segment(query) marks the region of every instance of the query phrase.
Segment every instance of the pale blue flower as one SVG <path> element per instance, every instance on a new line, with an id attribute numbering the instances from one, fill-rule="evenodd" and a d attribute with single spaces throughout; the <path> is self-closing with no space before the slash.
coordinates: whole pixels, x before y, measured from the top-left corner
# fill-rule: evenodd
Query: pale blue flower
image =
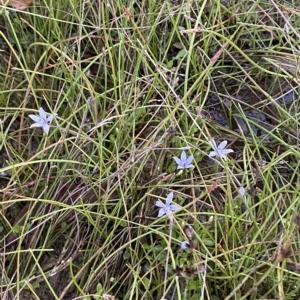
<path id="1" fill-rule="evenodd" d="M 160 208 L 159 210 L 158 217 L 160 217 L 164 215 L 165 214 L 169 217 L 173 216 L 172 215 L 172 212 L 175 211 L 179 210 L 181 208 L 176 204 L 171 204 L 173 197 L 173 192 L 172 192 L 167 195 L 166 201 L 165 205 L 162 201 L 156 201 L 156 204 L 154 204 Z"/>
<path id="2" fill-rule="evenodd" d="M 195 167 L 191 164 L 193 160 L 193 155 L 191 155 L 187 158 L 186 152 L 184 151 L 182 151 L 180 159 L 177 157 L 173 157 L 173 158 L 176 162 L 178 166 L 177 165 L 177 169 L 183 169 L 191 168 Z"/>
<path id="3" fill-rule="evenodd" d="M 30 128 L 37 127 L 42 127 L 45 133 L 47 134 L 49 133 L 50 125 L 49 125 L 52 121 L 54 117 L 57 114 L 53 114 L 47 117 L 46 113 L 43 108 L 40 108 L 39 111 L 39 116 L 33 115 L 29 115 L 29 116 L 35 123 L 30 126 Z"/>
<path id="4" fill-rule="evenodd" d="M 209 142 L 211 146 L 214 151 L 211 151 L 208 156 L 211 157 L 217 156 L 218 157 L 222 159 L 226 160 L 226 155 L 232 152 L 235 152 L 231 149 L 223 149 L 226 147 L 227 143 L 227 141 L 224 141 L 219 144 L 219 146 L 217 146 L 215 140 L 213 139 L 212 138 L 210 142 Z"/>
<path id="5" fill-rule="evenodd" d="M 243 197 L 245 195 L 245 191 L 246 192 L 244 187 L 240 187 L 238 190 L 238 193 L 240 197 Z"/>
<path id="6" fill-rule="evenodd" d="M 182 243 L 181 241 L 181 246 L 179 247 L 183 250 L 184 250 L 190 247 L 190 245 L 188 241 L 183 241 Z"/>

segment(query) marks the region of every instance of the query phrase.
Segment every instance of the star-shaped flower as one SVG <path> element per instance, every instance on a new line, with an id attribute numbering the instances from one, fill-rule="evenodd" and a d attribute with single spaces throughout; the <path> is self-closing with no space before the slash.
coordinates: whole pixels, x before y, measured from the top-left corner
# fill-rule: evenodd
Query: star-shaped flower
<path id="1" fill-rule="evenodd" d="M 56 114 L 53 114 L 47 117 L 46 113 L 43 108 L 40 108 L 39 111 L 39 116 L 33 115 L 29 115 L 29 116 L 32 120 L 36 122 L 30 126 L 30 128 L 37 127 L 43 127 L 44 132 L 47 134 L 49 133 L 50 126 L 49 123 L 51 123 L 53 119 Z"/>
<path id="2" fill-rule="evenodd" d="M 173 158 L 176 162 L 178 166 L 177 165 L 177 169 L 183 169 L 192 168 L 194 167 L 193 164 L 191 164 L 193 160 L 193 155 L 191 155 L 187 158 L 186 152 L 184 151 L 182 151 L 180 159 L 177 157 L 173 157 Z"/>
<path id="3" fill-rule="evenodd" d="M 226 160 L 226 155 L 232 152 L 235 152 L 231 149 L 223 149 L 226 147 L 227 143 L 227 141 L 224 141 L 219 144 L 219 146 L 217 146 L 215 140 L 213 139 L 211 139 L 210 144 L 212 148 L 215 151 L 211 151 L 208 156 L 211 157 L 217 156 L 218 157 L 222 159 Z"/>
<path id="4" fill-rule="evenodd" d="M 154 204 L 160 208 L 159 210 L 158 217 L 160 217 L 164 215 L 165 214 L 169 217 L 173 216 L 172 215 L 172 212 L 175 211 L 179 210 L 181 208 L 176 204 L 171 204 L 173 197 L 173 192 L 172 192 L 167 195 L 166 201 L 165 205 L 162 201 L 156 201 L 156 204 Z"/>

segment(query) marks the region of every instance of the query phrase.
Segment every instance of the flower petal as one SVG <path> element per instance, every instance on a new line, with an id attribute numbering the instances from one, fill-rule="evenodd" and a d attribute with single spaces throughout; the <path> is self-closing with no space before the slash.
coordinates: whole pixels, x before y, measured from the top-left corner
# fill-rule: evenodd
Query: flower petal
<path id="1" fill-rule="evenodd" d="M 223 150 L 226 146 L 227 145 L 227 141 L 224 141 L 220 143 L 218 147 L 219 150 Z"/>
<path id="2" fill-rule="evenodd" d="M 218 148 L 214 139 L 211 139 L 209 142 L 210 146 L 211 144 L 212 149 L 216 151 Z"/>
<path id="3" fill-rule="evenodd" d="M 188 242 L 187 241 L 183 241 L 182 243 L 181 241 L 181 246 L 179 247 L 183 250 L 186 249 L 190 246 Z"/>
<path id="4" fill-rule="evenodd" d="M 181 161 L 184 162 L 186 161 L 186 156 L 187 158 L 186 153 L 185 151 L 182 151 L 181 156 Z"/>
<path id="5" fill-rule="evenodd" d="M 44 119 L 45 121 L 47 118 L 46 113 L 42 107 L 39 109 L 40 118 Z"/>
<path id="6" fill-rule="evenodd" d="M 166 214 L 166 210 L 163 208 L 162 208 L 159 210 L 158 217 L 164 216 L 162 215 Z"/>
<path id="7" fill-rule="evenodd" d="M 180 159 L 176 157 L 173 157 L 173 158 L 179 166 L 180 165 L 182 164 L 182 163 Z"/>
<path id="8" fill-rule="evenodd" d="M 38 116 L 30 114 L 29 117 L 34 121 L 38 123 L 40 122 L 41 118 Z"/>
<path id="9" fill-rule="evenodd" d="M 39 123 L 33 123 L 30 127 L 30 128 L 39 127 L 43 127 L 43 124 Z"/>
<path id="10" fill-rule="evenodd" d="M 191 155 L 187 158 L 186 162 L 186 166 L 187 168 L 189 164 L 190 165 L 192 163 L 193 159 L 193 155 Z"/>
<path id="11" fill-rule="evenodd" d="M 176 211 L 180 210 L 180 206 L 179 206 L 176 204 L 170 204 L 169 207 L 171 211 Z"/>
<path id="12" fill-rule="evenodd" d="M 166 198 L 166 204 L 167 206 L 172 202 L 174 194 L 173 192 L 172 192 L 168 194 Z"/>
<path id="13" fill-rule="evenodd" d="M 216 151 L 212 151 L 207 155 L 210 157 L 218 156 L 218 153 Z"/>
<path id="14" fill-rule="evenodd" d="M 245 194 L 245 188 L 243 187 L 241 187 L 238 189 L 238 193 L 240 197 L 243 197 Z"/>
<path id="15" fill-rule="evenodd" d="M 161 201 L 160 200 L 155 202 L 157 203 L 155 204 L 157 207 L 164 208 L 165 206 L 165 204 Z"/>
<path id="16" fill-rule="evenodd" d="M 232 149 L 224 149 L 223 152 L 224 154 L 228 154 L 234 152 Z"/>
<path id="17" fill-rule="evenodd" d="M 46 123 L 44 123 L 43 128 L 44 132 L 48 135 L 50 128 L 50 126 Z"/>
<path id="18" fill-rule="evenodd" d="M 47 117 L 46 121 L 49 123 L 51 123 L 54 117 L 54 115 L 49 115 L 51 116 Z"/>

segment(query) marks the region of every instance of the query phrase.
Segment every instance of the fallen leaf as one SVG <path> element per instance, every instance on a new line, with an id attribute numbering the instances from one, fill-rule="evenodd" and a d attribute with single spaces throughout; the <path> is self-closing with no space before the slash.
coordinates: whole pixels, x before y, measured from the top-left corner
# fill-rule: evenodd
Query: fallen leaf
<path id="1" fill-rule="evenodd" d="M 203 30 L 201 29 L 188 29 L 186 30 L 181 30 L 180 33 L 181 35 L 185 34 L 189 34 L 201 32 Z"/>
<path id="2" fill-rule="evenodd" d="M 219 49 L 221 50 L 218 50 L 214 56 L 210 61 L 210 64 L 214 64 L 218 59 L 220 56 L 224 51 L 227 46 L 228 46 L 229 42 L 228 41 Z"/>
<path id="3" fill-rule="evenodd" d="M 0 4 L 2 5 L 6 5 L 10 6 L 19 10 L 24 10 L 33 3 L 32 2 L 31 0 L 0 0 Z"/>
<path id="4" fill-rule="evenodd" d="M 209 194 L 210 194 L 219 186 L 221 182 L 220 180 L 217 180 L 215 181 L 208 187 L 206 192 Z"/>

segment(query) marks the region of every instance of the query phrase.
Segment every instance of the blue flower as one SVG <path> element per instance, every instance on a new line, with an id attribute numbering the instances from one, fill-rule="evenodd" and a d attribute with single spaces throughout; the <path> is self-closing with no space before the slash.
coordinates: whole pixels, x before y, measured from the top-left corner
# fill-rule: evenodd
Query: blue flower
<path id="1" fill-rule="evenodd" d="M 195 167 L 191 164 L 193 160 L 193 155 L 191 155 L 187 158 L 186 152 L 184 150 L 181 155 L 180 159 L 177 157 L 173 157 L 173 158 L 176 162 L 178 166 L 177 169 L 183 169 L 191 168 Z"/>
<path id="2" fill-rule="evenodd" d="M 240 187 L 238 190 L 239 197 L 243 197 L 245 195 L 245 191 L 246 192 L 244 187 Z"/>
<path id="3" fill-rule="evenodd" d="M 35 123 L 30 126 L 30 128 L 37 127 L 43 127 L 44 132 L 47 134 L 49 133 L 50 126 L 49 123 L 51 123 L 53 119 L 56 114 L 51 115 L 47 117 L 46 113 L 43 108 L 40 108 L 39 111 L 39 116 L 33 115 L 29 115 L 29 116 Z"/>
<path id="4" fill-rule="evenodd" d="M 181 241 L 181 246 L 179 247 L 183 250 L 184 250 L 190 247 L 190 245 L 188 241 L 183 241 L 182 243 Z"/>
<path id="5" fill-rule="evenodd" d="M 172 192 L 167 195 L 166 201 L 165 205 L 162 201 L 156 201 L 156 204 L 154 204 L 160 208 L 159 210 L 158 217 L 160 217 L 164 215 L 165 214 L 169 217 L 173 216 L 172 215 L 172 212 L 175 211 L 180 210 L 180 207 L 176 204 L 171 204 L 173 197 L 173 192 Z"/>
<path id="6" fill-rule="evenodd" d="M 217 146 L 215 141 L 213 138 L 209 143 L 214 151 L 211 151 L 208 156 L 211 157 L 217 156 L 218 157 L 222 159 L 226 160 L 226 155 L 232 152 L 235 152 L 231 149 L 223 149 L 226 147 L 227 143 L 227 141 L 224 141 L 219 144 L 219 146 Z"/>

